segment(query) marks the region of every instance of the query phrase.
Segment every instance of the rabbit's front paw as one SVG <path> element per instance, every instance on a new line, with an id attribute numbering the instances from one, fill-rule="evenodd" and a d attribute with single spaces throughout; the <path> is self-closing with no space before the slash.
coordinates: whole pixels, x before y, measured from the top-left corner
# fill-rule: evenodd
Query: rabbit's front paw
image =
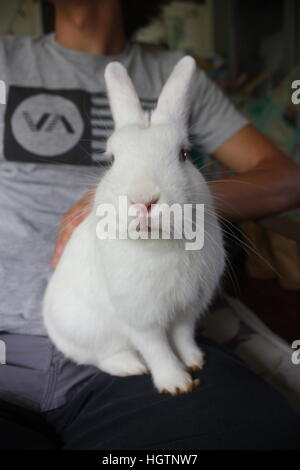
<path id="1" fill-rule="evenodd" d="M 161 378 L 157 378 L 154 380 L 156 387 L 160 393 L 165 393 L 173 395 L 173 396 L 192 392 L 195 388 L 199 385 L 200 381 L 199 379 L 193 380 L 191 376 L 185 371 L 177 371 L 170 374 L 169 372 L 165 373 Z"/>

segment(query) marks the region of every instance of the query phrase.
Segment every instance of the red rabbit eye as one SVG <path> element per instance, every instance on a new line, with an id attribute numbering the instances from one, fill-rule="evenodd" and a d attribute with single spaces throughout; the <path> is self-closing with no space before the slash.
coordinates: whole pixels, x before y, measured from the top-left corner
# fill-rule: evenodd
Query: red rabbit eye
<path id="1" fill-rule="evenodd" d="M 182 161 L 183 162 L 187 160 L 189 155 L 189 151 L 186 149 L 181 149 L 179 158 L 181 162 Z"/>
<path id="2" fill-rule="evenodd" d="M 111 157 L 111 163 L 113 164 L 115 160 L 115 156 L 113 154 Z"/>

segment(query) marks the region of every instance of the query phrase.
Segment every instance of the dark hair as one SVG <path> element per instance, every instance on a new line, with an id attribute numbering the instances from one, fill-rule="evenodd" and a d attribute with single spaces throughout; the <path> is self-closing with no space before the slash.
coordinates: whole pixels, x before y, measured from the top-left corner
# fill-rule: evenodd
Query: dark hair
<path id="1" fill-rule="evenodd" d="M 121 0 L 123 7 L 123 15 L 125 31 L 127 37 L 130 38 L 141 28 L 147 26 L 149 23 L 160 15 L 163 6 L 169 4 L 173 0 Z"/>
<path id="2" fill-rule="evenodd" d="M 121 0 L 122 5 L 125 33 L 128 39 L 129 39 L 141 28 L 147 25 L 161 14 L 162 7 L 172 2 L 174 0 Z M 54 8 L 50 0 L 43 0 L 43 21 L 45 34 L 54 30 Z"/>

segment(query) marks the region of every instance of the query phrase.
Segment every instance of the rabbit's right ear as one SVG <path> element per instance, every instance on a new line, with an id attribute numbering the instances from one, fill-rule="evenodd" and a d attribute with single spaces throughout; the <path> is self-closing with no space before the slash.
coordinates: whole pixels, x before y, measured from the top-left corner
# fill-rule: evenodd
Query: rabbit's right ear
<path id="1" fill-rule="evenodd" d="M 132 82 L 124 66 L 118 62 L 112 62 L 107 65 L 104 74 L 111 108 L 116 128 L 120 128 L 132 124 L 144 124 L 145 122 L 146 116 L 141 106 L 139 98 Z"/>
<path id="2" fill-rule="evenodd" d="M 191 102 L 191 87 L 196 69 L 196 61 L 190 56 L 185 56 L 176 64 L 170 76 L 164 86 L 158 101 L 157 107 L 152 114 L 151 119 L 151 123 L 156 124 L 173 121 L 180 123 L 182 125 L 187 125 Z"/>

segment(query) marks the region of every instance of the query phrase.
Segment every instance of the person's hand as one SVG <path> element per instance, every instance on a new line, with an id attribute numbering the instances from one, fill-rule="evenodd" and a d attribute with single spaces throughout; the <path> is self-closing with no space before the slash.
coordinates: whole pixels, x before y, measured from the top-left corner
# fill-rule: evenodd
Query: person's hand
<path id="1" fill-rule="evenodd" d="M 96 188 L 94 188 L 87 193 L 73 206 L 63 215 L 61 222 L 60 230 L 57 239 L 54 252 L 53 257 L 51 264 L 52 268 L 55 269 L 60 259 L 66 245 L 75 229 L 87 216 L 91 212 L 93 197 L 95 193 Z"/>

